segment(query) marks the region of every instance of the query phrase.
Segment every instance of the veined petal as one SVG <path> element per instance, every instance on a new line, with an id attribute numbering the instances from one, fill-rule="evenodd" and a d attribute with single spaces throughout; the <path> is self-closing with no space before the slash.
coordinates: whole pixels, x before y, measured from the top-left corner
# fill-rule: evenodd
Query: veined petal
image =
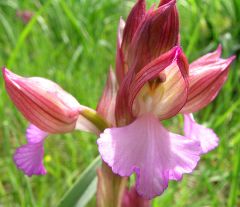
<path id="1" fill-rule="evenodd" d="M 119 85 L 122 81 L 128 69 L 126 65 L 125 64 L 123 51 L 121 46 L 122 42 L 123 30 L 125 26 L 125 23 L 123 19 L 121 18 L 120 17 L 119 27 L 118 25 L 117 42 L 116 60 L 116 74 Z"/>
<path id="2" fill-rule="evenodd" d="M 97 108 L 97 112 L 103 117 L 113 126 L 117 125 L 116 124 L 115 115 L 115 109 L 117 90 L 117 83 L 116 78 L 114 72 L 110 68 L 106 84 L 101 98 L 98 104 Z"/>
<path id="3" fill-rule="evenodd" d="M 173 0 L 160 0 L 159 7 L 172 1 Z"/>
<path id="4" fill-rule="evenodd" d="M 44 131 L 43 131 L 34 125 L 32 124 L 30 124 L 27 129 L 26 132 L 26 136 L 28 143 L 38 143 L 43 141 L 48 135 L 48 133 Z"/>
<path id="5" fill-rule="evenodd" d="M 43 175 L 47 173 L 43 164 L 43 157 L 44 153 L 43 142 L 38 142 L 40 143 L 30 143 L 23 145 L 17 149 L 14 155 L 14 161 L 18 168 L 24 172 L 24 174 L 29 175 L 27 176 L 38 175 Z"/>
<path id="6" fill-rule="evenodd" d="M 219 60 L 222 52 L 222 47 L 220 44 L 216 50 L 205 55 L 199 58 L 193 62 L 191 64 L 191 69 L 193 69 L 200 66 L 203 66 L 214 63 Z"/>
<path id="7" fill-rule="evenodd" d="M 212 129 L 206 127 L 195 122 L 194 118 L 192 114 L 184 114 L 184 135 L 189 138 L 199 141 L 202 149 L 202 153 L 206 153 L 212 150 L 218 146 L 219 139 Z"/>
<path id="8" fill-rule="evenodd" d="M 181 113 L 190 113 L 195 112 L 203 108 L 213 101 L 219 92 L 223 85 L 227 79 L 230 66 L 233 61 L 236 58 L 233 56 L 227 59 L 220 58 L 221 53 L 221 49 L 220 45 L 215 52 L 208 54 L 202 57 L 191 64 L 189 68 L 189 90 L 188 99 L 186 104 L 181 111 Z"/>
<path id="9" fill-rule="evenodd" d="M 37 77 L 29 78 L 25 78 L 17 75 L 11 72 L 5 68 L 3 68 L 3 74 L 7 91 L 9 95 L 13 102 L 19 110 L 25 117 L 25 118 L 38 127 L 43 130 L 50 133 L 63 133 L 71 131 L 75 128 L 76 121 L 79 115 L 81 108 L 81 106 L 73 96 L 66 92 L 59 86 L 55 83 L 49 80 L 42 78 Z"/>
<path id="10" fill-rule="evenodd" d="M 93 110 L 85 106 L 79 104 L 75 98 L 70 94 L 63 90 L 60 86 L 53 82 L 47 79 L 37 77 L 29 78 L 25 78 L 17 75 L 11 72 L 5 68 L 3 68 L 3 73 L 5 81 L 5 85 L 8 93 L 13 102 L 26 119 L 42 130 L 49 133 L 64 133 L 73 131 L 77 124 L 78 129 L 85 131 L 89 131 L 95 133 L 98 129 L 96 130 L 101 124 L 98 119 L 99 115 Z M 87 119 L 88 123 L 84 120 Z M 85 123 L 81 123 L 82 120 Z"/>
<path id="11" fill-rule="evenodd" d="M 47 173 L 43 164 L 44 149 L 43 147 L 44 141 L 48 134 L 35 126 L 36 125 L 30 124 L 26 131 L 26 136 L 28 143 L 16 149 L 14 156 L 14 161 L 17 167 L 25 173 L 23 174 L 29 175 L 27 176 L 38 175 L 43 175 Z"/>
<path id="12" fill-rule="evenodd" d="M 123 42 L 122 47 L 124 51 L 125 55 L 127 53 L 129 44 L 130 44 L 136 31 L 138 28 L 138 27 L 144 18 L 146 13 L 146 4 L 145 0 L 138 0 L 134 7 L 132 9 L 127 19 L 125 28 L 124 29 L 123 38 Z"/>
<path id="13" fill-rule="evenodd" d="M 175 47 L 170 51 L 161 56 L 153 61 L 145 67 L 137 74 L 129 89 L 130 98 L 129 96 L 129 106 L 134 116 L 138 116 L 142 114 L 150 112 L 158 116 L 161 120 L 169 118 L 177 114 L 182 108 L 186 102 L 187 98 L 188 90 L 188 65 L 187 60 L 181 49 L 179 47 Z"/>
<path id="14" fill-rule="evenodd" d="M 179 22 L 178 15 L 176 9 L 176 0 L 172 0 L 162 5 L 156 10 L 150 9 L 136 31 L 131 44 L 129 47 L 127 62 L 130 70 L 134 70 L 137 72 L 140 70 L 150 62 L 173 47 L 177 45 L 178 41 L 179 27 Z"/>
<path id="15" fill-rule="evenodd" d="M 169 16 L 167 22 L 168 20 L 168 24 L 169 28 L 167 29 L 171 30 L 172 29 L 171 26 L 175 25 L 176 29 L 177 28 L 175 31 L 173 30 L 168 32 L 174 32 L 175 32 L 175 36 L 178 29 L 178 34 L 177 34 L 178 36 L 176 40 L 174 35 L 170 35 L 170 37 L 174 38 L 174 40 L 167 40 L 169 41 L 168 43 L 172 42 L 170 41 L 175 41 L 173 42 L 177 44 L 175 45 L 180 45 L 180 41 L 179 24 L 179 16 L 176 4 L 175 4 L 174 8 L 171 10 L 171 14 Z M 159 6 L 160 7 L 165 5 L 166 4 L 171 3 L 172 0 L 161 0 Z"/>
<path id="16" fill-rule="evenodd" d="M 169 180 L 181 180 L 183 173 L 191 173 L 196 166 L 200 158 L 201 149 L 198 141 L 197 141 L 169 132 L 164 128 L 156 117 L 150 114 L 146 114 L 129 125 L 124 127 L 107 129 L 100 136 L 97 142 L 102 159 L 112 168 L 113 172 L 122 176 L 130 176 L 134 171 L 137 175 L 136 188 L 138 193 L 145 198 L 150 199 L 162 193 L 167 188 Z"/>
<path id="17" fill-rule="evenodd" d="M 117 95 L 116 106 L 116 120 L 119 127 L 130 123 L 134 117 L 147 112 L 152 112 L 157 114 L 160 119 L 164 119 L 169 118 L 179 112 L 184 105 L 187 99 L 188 82 L 187 78 L 188 74 L 188 63 L 180 47 L 175 47 L 168 52 L 162 55 L 143 68 L 136 76 L 133 70 L 129 71 L 125 77 L 121 85 Z"/>
<path id="18" fill-rule="evenodd" d="M 124 78 L 119 88 L 116 99 L 115 115 L 116 119 L 117 126 L 123 126 L 130 123 L 133 119 L 133 117 L 131 113 L 131 111 L 129 111 L 128 103 L 129 99 L 129 90 L 130 86 L 135 74 L 134 75 L 134 71 L 128 71 L 128 72 Z"/>

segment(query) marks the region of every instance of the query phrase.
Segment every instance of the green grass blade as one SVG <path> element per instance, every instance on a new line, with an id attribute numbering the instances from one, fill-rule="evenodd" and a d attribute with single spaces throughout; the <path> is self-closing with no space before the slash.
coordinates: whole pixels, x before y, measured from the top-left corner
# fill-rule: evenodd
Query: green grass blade
<path id="1" fill-rule="evenodd" d="M 218 118 L 218 119 L 213 125 L 214 128 L 216 128 L 220 126 L 226 119 L 228 115 L 233 113 L 236 109 L 238 109 L 240 104 L 240 100 L 239 100 L 233 104 L 222 116 Z"/>
<path id="2" fill-rule="evenodd" d="M 74 27 L 75 29 L 78 33 L 80 37 L 84 40 L 89 40 L 90 35 L 89 34 L 82 24 L 76 19 L 74 15 L 68 7 L 65 1 L 60 1 L 60 4 L 63 10 L 70 22 Z"/>
<path id="3" fill-rule="evenodd" d="M 90 184 L 84 193 L 79 200 L 76 205 L 76 207 L 81 207 L 86 206 L 91 199 L 94 195 L 96 191 L 97 187 L 97 177 L 95 177 L 95 178 Z"/>
<path id="4" fill-rule="evenodd" d="M 236 152 L 237 156 L 233 158 L 233 165 L 234 167 L 232 175 L 231 187 L 228 202 L 228 207 L 235 207 L 237 202 L 239 186 L 240 186 L 240 173 L 239 175 L 240 169 L 240 144 L 238 144 L 236 148 Z"/>
<path id="5" fill-rule="evenodd" d="M 5 30 L 5 34 L 6 33 L 8 38 L 11 42 L 13 44 L 15 43 L 15 39 L 14 34 L 12 28 L 10 24 L 4 15 L 1 9 L 0 10 L 0 24 L 1 22 L 4 30 Z"/>
<path id="6" fill-rule="evenodd" d="M 27 25 L 20 35 L 20 36 L 14 49 L 7 63 L 7 67 L 11 68 L 12 67 L 22 45 L 24 44 L 25 40 L 30 32 L 37 21 L 37 18 L 45 11 L 52 1 L 53 0 L 48 0 L 39 10 L 33 17 Z"/>
<path id="7" fill-rule="evenodd" d="M 86 195 L 87 197 L 86 193 L 88 190 L 88 195 L 94 195 L 93 190 L 97 190 L 94 188 L 94 183 L 92 183 L 96 177 L 96 170 L 99 165 L 100 165 L 101 161 L 100 157 L 98 156 L 89 166 L 80 176 L 79 178 L 69 191 L 68 191 L 60 202 L 58 206 L 59 207 L 63 207 L 72 206 L 70 207 L 76 206 L 76 204 L 82 200 Z M 91 193 L 90 191 L 91 189 Z"/>

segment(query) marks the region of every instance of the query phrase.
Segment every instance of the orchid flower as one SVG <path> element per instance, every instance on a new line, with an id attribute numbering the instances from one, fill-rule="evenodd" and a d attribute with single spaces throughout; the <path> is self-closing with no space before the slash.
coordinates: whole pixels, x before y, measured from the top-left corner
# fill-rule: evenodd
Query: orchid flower
<path id="1" fill-rule="evenodd" d="M 187 59 L 180 45 L 179 24 L 178 12 L 176 6 L 176 0 L 162 0 L 156 9 L 153 5 L 147 12 L 144 0 L 138 0 L 128 17 L 125 23 L 121 18 L 117 36 L 116 73 L 110 70 L 106 85 L 96 111 L 80 104 L 75 98 L 55 83 L 47 79 L 35 77 L 27 78 L 19 76 L 3 67 L 3 74 L 7 91 L 14 104 L 30 123 L 26 133 L 27 143 L 16 150 L 14 160 L 18 168 L 29 176 L 45 174 L 46 170 L 43 164 L 44 142 L 49 134 L 66 133 L 77 129 L 91 132 L 99 136 L 97 141 L 99 152 L 104 162 L 111 168 L 112 172 L 126 178 L 136 172 L 136 185 L 125 199 L 130 199 L 135 191 L 142 197 L 144 202 L 162 194 L 167 187 L 170 180 L 180 181 L 184 173 L 191 173 L 197 165 L 201 155 L 215 148 L 218 144 L 218 137 L 212 130 L 196 123 L 192 113 L 200 110 L 214 100 L 227 78 L 230 66 L 235 57 L 221 59 L 221 46 L 214 52 L 208 54 L 189 64 Z M 171 132 L 164 126 L 162 121 L 171 118 L 181 113 L 184 117 L 184 134 L 178 134 Z M 134 194 L 134 199 L 138 198 Z M 146 202 L 146 206 L 150 203 Z"/>
<path id="2" fill-rule="evenodd" d="M 137 193 L 148 200 L 162 194 L 167 187 L 170 180 L 181 180 L 183 174 L 192 172 L 197 165 L 201 155 L 215 148 L 218 144 L 218 137 L 212 130 L 196 123 L 193 117 L 192 113 L 200 110 L 214 100 L 227 78 L 230 65 L 235 57 L 224 59 L 220 58 L 221 54 L 221 46 L 214 52 L 200 58 L 189 65 L 187 59 L 179 45 L 179 23 L 175 0 L 162 0 L 157 8 L 152 7 L 146 12 L 145 0 L 138 0 L 128 16 L 126 24 L 121 18 L 118 31 L 116 63 L 116 71 L 119 88 L 116 95 L 115 112 L 116 126 L 107 129 L 101 134 L 97 142 L 102 159 L 111 167 L 113 172 L 122 176 L 129 176 L 136 172 L 136 189 Z M 179 114 L 184 114 L 184 136 L 169 131 L 165 128 L 161 121 L 171 118 Z"/>
<path id="3" fill-rule="evenodd" d="M 23 145 L 17 149 L 14 155 L 14 161 L 19 169 L 23 171 L 27 176 L 46 174 L 46 170 L 43 164 L 44 148 L 43 149 L 44 142 L 49 134 L 64 133 L 70 132 L 76 129 L 93 133 L 97 135 L 101 132 L 98 130 L 102 128 L 101 123 L 104 123 L 94 110 L 79 104 L 77 100 L 71 95 L 65 91 L 57 84 L 47 79 L 36 77 L 27 78 L 19 76 L 11 72 L 7 68 L 2 68 L 6 89 L 11 99 L 19 110 L 30 123 L 26 131 L 27 144 Z"/>

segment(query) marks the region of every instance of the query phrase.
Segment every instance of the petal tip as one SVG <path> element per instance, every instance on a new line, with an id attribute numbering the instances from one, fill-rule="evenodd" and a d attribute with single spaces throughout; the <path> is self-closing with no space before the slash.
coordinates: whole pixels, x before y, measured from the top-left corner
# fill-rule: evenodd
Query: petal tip
<path id="1" fill-rule="evenodd" d="M 222 52 L 222 45 L 220 43 L 217 48 L 217 50 L 216 50 L 219 55 L 220 56 Z"/>
<path id="2" fill-rule="evenodd" d="M 228 59 L 230 64 L 236 59 L 236 55 L 234 55 L 229 58 Z"/>
<path id="3" fill-rule="evenodd" d="M 199 142 L 200 148 L 200 154 L 204 154 L 214 149 L 218 146 L 219 140 L 218 136 L 215 133 L 211 128 L 208 128 L 203 125 L 201 125 L 196 122 L 195 121 L 192 115 L 193 114 L 185 114 L 184 117 L 184 135 L 191 139 Z"/>
<path id="4" fill-rule="evenodd" d="M 180 45 L 177 45 L 176 48 L 176 55 L 177 57 L 181 55 L 183 52 L 183 51 Z"/>
<path id="5" fill-rule="evenodd" d="M 6 77 L 9 72 L 9 71 L 4 65 L 2 68 L 2 73 L 5 80 L 6 78 Z"/>
<path id="6" fill-rule="evenodd" d="M 3 74 L 7 69 L 6 66 L 2 66 L 2 70 Z"/>
<path id="7" fill-rule="evenodd" d="M 160 5 L 159 3 L 159 7 L 163 6 L 167 6 L 168 8 L 175 5 L 177 1 L 175 0 L 161 0 Z"/>

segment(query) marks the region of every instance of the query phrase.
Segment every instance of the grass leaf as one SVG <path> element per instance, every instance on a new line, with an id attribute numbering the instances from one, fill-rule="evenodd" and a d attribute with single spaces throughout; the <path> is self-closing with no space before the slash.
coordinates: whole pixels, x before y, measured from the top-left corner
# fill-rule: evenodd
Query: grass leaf
<path id="1" fill-rule="evenodd" d="M 94 194 L 96 190 L 96 170 L 99 165 L 100 165 L 101 161 L 100 157 L 98 156 L 86 169 L 80 176 L 79 178 L 72 187 L 65 195 L 58 205 L 58 207 L 64 207 L 71 206 L 71 207 L 75 206 L 78 202 L 86 204 Z M 82 207 L 85 205 L 81 205 Z M 80 204 L 77 205 L 80 206 Z"/>

